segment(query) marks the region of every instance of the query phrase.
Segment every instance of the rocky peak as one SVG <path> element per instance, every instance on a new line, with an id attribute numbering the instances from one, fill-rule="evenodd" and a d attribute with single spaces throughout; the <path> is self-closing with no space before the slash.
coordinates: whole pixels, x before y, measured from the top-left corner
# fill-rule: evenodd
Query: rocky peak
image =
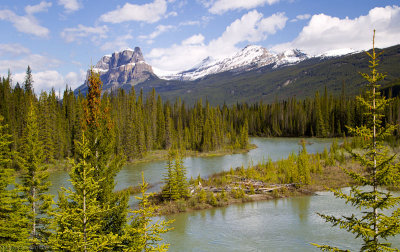
<path id="1" fill-rule="evenodd" d="M 97 63 L 93 69 L 93 71 L 98 72 L 103 83 L 103 90 L 107 90 L 119 88 L 125 85 L 130 85 L 132 86 L 147 80 L 151 78 L 155 77 L 151 66 L 146 63 L 140 48 L 135 46 L 134 50 L 130 49 L 126 49 L 120 52 L 115 52 L 111 55 L 106 55 L 101 58 Z"/>

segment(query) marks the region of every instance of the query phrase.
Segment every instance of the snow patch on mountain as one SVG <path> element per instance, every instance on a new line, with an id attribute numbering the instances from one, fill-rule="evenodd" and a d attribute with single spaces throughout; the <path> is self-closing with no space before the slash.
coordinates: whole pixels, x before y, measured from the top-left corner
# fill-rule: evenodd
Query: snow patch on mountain
<path id="1" fill-rule="evenodd" d="M 172 74 L 158 75 L 160 78 L 170 80 L 186 80 L 190 81 L 202 78 L 208 75 L 229 71 L 247 71 L 256 69 L 265 66 L 270 65 L 274 67 L 285 65 L 295 64 L 309 57 L 307 55 L 298 50 L 288 50 L 282 53 L 275 54 L 260 46 L 254 45 L 250 45 L 239 51 L 230 57 L 220 60 L 216 60 L 210 57 L 205 58 L 202 62 L 188 70 Z"/>

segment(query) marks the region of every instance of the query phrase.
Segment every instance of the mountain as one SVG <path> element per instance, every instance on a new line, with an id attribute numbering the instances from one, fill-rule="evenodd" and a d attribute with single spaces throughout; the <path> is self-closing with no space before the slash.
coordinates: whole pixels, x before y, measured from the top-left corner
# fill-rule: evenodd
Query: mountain
<path id="1" fill-rule="evenodd" d="M 346 94 L 351 95 L 359 94 L 363 88 L 365 82 L 358 72 L 369 72 L 368 57 L 364 52 L 355 52 L 349 49 L 332 51 L 314 57 L 310 57 L 298 50 L 290 50 L 280 53 L 273 53 L 259 46 L 248 46 L 231 57 L 221 60 L 215 60 L 210 56 L 191 69 L 174 75 L 157 77 L 153 72 L 151 66 L 146 63 L 139 48 L 125 50 L 109 56 L 105 56 L 95 65 L 94 70 L 100 73 L 104 90 L 114 90 L 119 87 L 129 91 L 133 85 L 138 92 L 141 88 L 146 93 L 154 89 L 160 94 L 163 99 L 172 101 L 179 97 L 188 104 L 192 104 L 198 99 L 208 100 L 212 106 L 225 103 L 229 105 L 238 102 L 244 102 L 253 103 L 257 101 L 271 102 L 277 99 L 285 99 L 295 96 L 300 100 L 314 95 L 317 90 L 323 92 L 325 88 L 332 94 L 339 94 L 344 86 Z M 397 68 L 400 64 L 400 45 L 384 48 L 378 71 L 385 73 L 388 77 L 382 83 L 383 87 L 400 78 L 400 72 Z M 85 93 L 87 89 L 86 83 L 74 91 Z"/>
<path id="2" fill-rule="evenodd" d="M 138 90 L 142 89 L 145 93 L 154 88 L 160 94 L 163 99 L 172 101 L 179 97 L 188 104 L 192 104 L 198 99 L 208 100 L 212 106 L 225 103 L 229 105 L 239 102 L 253 103 L 258 101 L 271 102 L 296 96 L 299 100 L 315 95 L 316 91 L 324 92 L 325 86 L 332 95 L 340 94 L 343 86 L 347 95 L 358 95 L 365 86 L 365 80 L 360 76 L 360 72 L 370 73 L 369 65 L 369 59 L 365 52 L 353 53 L 337 56 L 332 53 L 318 57 L 312 57 L 297 61 L 297 58 L 303 57 L 300 51 L 293 51 L 293 54 L 286 52 L 281 55 L 281 61 L 276 63 L 257 68 L 250 68 L 246 71 L 227 71 L 206 75 L 193 81 L 175 80 L 164 80 L 160 79 L 143 82 L 134 87 Z M 385 87 L 394 81 L 400 79 L 400 44 L 382 50 L 377 48 L 377 52 L 382 52 L 377 70 L 387 75 L 381 86 Z"/>
<path id="3" fill-rule="evenodd" d="M 264 66 L 271 65 L 276 68 L 277 67 L 285 65 L 294 64 L 306 59 L 310 57 L 298 50 L 289 50 L 279 54 L 275 54 L 260 46 L 253 45 L 249 45 L 232 56 L 221 60 L 215 60 L 210 57 L 205 58 L 200 64 L 188 70 L 176 74 L 170 75 L 159 76 L 161 79 L 187 81 L 193 81 L 204 77 L 210 75 L 228 71 L 239 72 L 250 71 Z"/>
<path id="4" fill-rule="evenodd" d="M 93 68 L 93 71 L 99 73 L 103 86 L 103 90 L 106 91 L 115 90 L 119 88 L 128 88 L 142 82 L 153 79 L 157 79 L 157 76 L 154 74 L 151 66 L 145 62 L 143 55 L 139 47 L 135 47 L 135 50 L 127 49 L 120 52 L 115 52 L 111 55 L 106 55 L 101 58 Z M 87 87 L 86 82 L 78 88 L 82 93 L 86 92 Z M 88 79 L 89 69 L 88 71 L 86 79 Z"/>

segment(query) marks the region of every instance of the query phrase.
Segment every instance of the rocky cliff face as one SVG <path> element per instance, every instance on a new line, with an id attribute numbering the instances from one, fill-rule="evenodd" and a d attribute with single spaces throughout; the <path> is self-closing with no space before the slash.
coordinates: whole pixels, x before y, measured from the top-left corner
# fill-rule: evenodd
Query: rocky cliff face
<path id="1" fill-rule="evenodd" d="M 121 88 L 125 85 L 133 86 L 137 84 L 145 81 L 152 78 L 156 77 L 153 72 L 152 67 L 145 62 L 143 55 L 139 47 L 135 47 L 135 50 L 127 49 L 120 52 L 116 52 L 111 55 L 106 55 L 102 57 L 100 61 L 94 66 L 93 71 L 98 72 L 103 83 L 103 90 L 115 90 Z"/>

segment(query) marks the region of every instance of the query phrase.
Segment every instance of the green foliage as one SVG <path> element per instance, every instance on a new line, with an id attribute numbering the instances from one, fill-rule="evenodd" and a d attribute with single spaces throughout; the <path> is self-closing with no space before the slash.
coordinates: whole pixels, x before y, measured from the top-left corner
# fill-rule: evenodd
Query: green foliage
<path id="1" fill-rule="evenodd" d="M 10 138 L 12 136 L 6 133 L 6 125 L 3 125 L 3 118 L 0 114 L 0 203 L 0 251 L 13 250 L 28 250 L 28 239 L 30 230 L 27 227 L 28 222 L 26 214 L 28 208 L 23 203 L 25 202 L 19 197 L 20 192 L 17 185 L 15 183 L 14 171 L 10 168 L 12 159 L 12 154 L 10 149 L 11 143 Z M 11 189 L 12 185 L 16 188 Z"/>
<path id="2" fill-rule="evenodd" d="M 363 78 L 368 82 L 368 89 L 364 96 L 357 96 L 358 103 L 364 108 L 365 123 L 359 127 L 349 127 L 349 131 L 365 139 L 362 153 L 355 152 L 351 149 L 347 150 L 364 168 L 363 172 L 359 173 L 349 170 L 343 169 L 352 179 L 352 180 L 365 187 L 363 188 L 356 186 L 351 187 L 350 193 L 346 194 L 340 190 L 332 190 L 337 198 L 343 199 L 358 209 L 362 209 L 361 216 L 348 216 L 338 217 L 321 214 L 319 214 L 325 221 L 355 234 L 356 238 L 361 238 L 363 242 L 360 251 L 398 251 L 398 249 L 391 248 L 391 244 L 385 240 L 389 237 L 394 236 L 400 233 L 400 208 L 397 207 L 400 203 L 400 197 L 393 196 L 391 192 L 383 191 L 381 188 L 388 185 L 395 185 L 400 183 L 400 167 L 399 163 L 394 163 L 395 155 L 389 155 L 388 147 L 383 144 L 383 140 L 394 132 L 395 126 L 390 124 L 383 124 L 384 110 L 391 101 L 382 96 L 378 90 L 380 86 L 379 83 L 383 80 L 385 76 L 377 71 L 378 61 L 378 56 L 373 45 L 372 53 L 367 53 L 370 58 L 370 74 L 362 73 Z M 338 248 L 327 245 L 317 245 L 321 250 L 328 251 L 343 251 Z M 383 213 L 384 210 L 390 210 L 388 214 Z"/>
<path id="3" fill-rule="evenodd" d="M 132 221 L 130 226 L 126 228 L 126 232 L 123 237 L 124 243 L 123 251 L 135 251 L 139 252 L 146 251 L 167 251 L 170 244 L 159 243 L 163 240 L 159 235 L 167 232 L 172 229 L 167 227 L 173 222 L 171 221 L 160 221 L 154 222 L 153 219 L 156 215 L 157 207 L 151 204 L 149 200 L 152 194 L 147 194 L 146 192 L 148 185 L 145 181 L 142 172 L 141 197 L 136 197 L 139 201 L 139 209 L 132 210 L 132 215 L 131 217 Z"/>
<path id="4" fill-rule="evenodd" d="M 47 239 L 50 234 L 49 226 L 50 222 L 48 214 L 51 209 L 52 197 L 47 193 L 50 182 L 46 181 L 48 177 L 47 167 L 43 165 L 43 146 L 39 139 L 39 130 L 37 120 L 37 113 L 32 101 L 30 101 L 27 118 L 26 127 L 24 131 L 24 143 L 18 158 L 18 162 L 23 172 L 21 176 L 22 180 L 22 184 L 21 188 L 24 198 L 27 199 L 29 227 L 30 231 L 30 241 L 32 250 L 40 250 L 46 245 Z"/>
<path id="5" fill-rule="evenodd" d="M 59 195 L 58 210 L 54 214 L 54 222 L 56 226 L 56 230 L 49 241 L 53 249 L 63 251 L 101 251 L 112 248 L 118 241 L 118 236 L 112 233 L 104 234 L 102 231 L 104 224 L 104 219 L 105 213 L 112 210 L 108 206 L 106 207 L 98 201 L 98 195 L 101 190 L 100 181 L 96 180 L 94 167 L 89 163 L 90 151 L 85 135 L 82 135 L 82 140 L 77 143 L 77 150 L 79 154 L 78 163 L 72 162 L 73 167 L 70 173 L 70 180 L 73 188 L 63 188 Z"/>
<path id="6" fill-rule="evenodd" d="M 83 127 L 88 140 L 87 142 L 89 150 L 87 162 L 94 168 L 94 179 L 98 182 L 101 189 L 97 193 L 97 199 L 103 208 L 111 209 L 103 214 L 102 230 L 106 234 L 120 234 L 126 222 L 127 209 L 128 205 L 128 194 L 124 193 L 114 193 L 115 181 L 115 177 L 122 167 L 124 163 L 124 158 L 120 155 L 114 155 L 115 143 L 115 132 L 114 125 L 111 119 L 110 110 L 110 102 L 107 96 L 101 98 L 101 90 L 102 84 L 100 80 L 99 75 L 91 70 L 88 80 L 88 93 L 86 98 L 83 103 L 84 107 Z"/>
<path id="7" fill-rule="evenodd" d="M 201 189 L 197 194 L 197 198 L 199 203 L 206 203 L 207 198 L 207 194 L 205 190 L 203 189 Z"/>
<path id="8" fill-rule="evenodd" d="M 186 177 L 186 168 L 184 167 L 182 158 L 180 154 L 174 151 L 170 151 L 166 169 L 168 169 L 164 177 L 164 182 L 165 184 L 162 189 L 162 196 L 164 200 L 170 200 L 170 201 L 188 197 L 188 183 Z"/>
<path id="9" fill-rule="evenodd" d="M 207 203 L 214 207 L 218 205 L 217 199 L 216 198 L 213 192 L 209 191 L 207 194 Z"/>

